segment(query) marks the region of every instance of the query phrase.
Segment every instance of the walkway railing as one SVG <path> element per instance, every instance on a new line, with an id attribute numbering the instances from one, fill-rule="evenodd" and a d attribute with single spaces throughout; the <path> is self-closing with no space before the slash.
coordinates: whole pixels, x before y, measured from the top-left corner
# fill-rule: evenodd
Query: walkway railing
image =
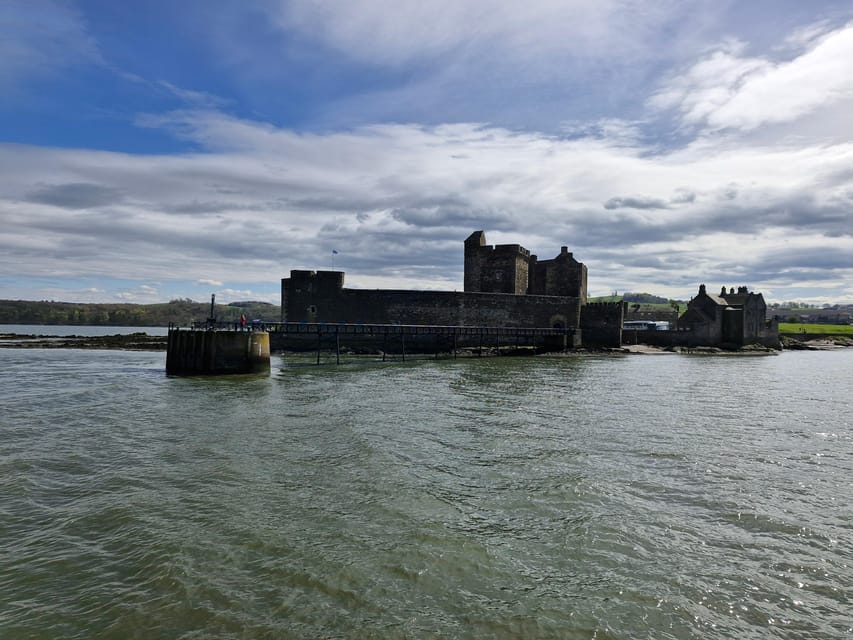
<path id="1" fill-rule="evenodd" d="M 288 322 L 270 326 L 270 331 L 282 337 L 284 344 L 290 336 L 305 345 L 304 339 L 316 335 L 317 361 L 319 365 L 323 342 L 334 341 L 335 362 L 340 363 L 342 336 L 355 340 L 362 339 L 380 339 L 383 362 L 389 350 L 400 353 L 404 362 L 407 355 L 407 347 L 415 346 L 421 352 L 432 352 L 437 359 L 439 352 L 451 353 L 455 359 L 460 347 L 475 348 L 477 355 L 483 355 L 485 347 L 492 348 L 497 355 L 501 355 L 501 348 L 518 348 L 522 346 L 544 347 L 547 341 L 552 343 L 552 350 L 565 349 L 570 338 L 572 347 L 576 343 L 574 337 L 578 332 L 573 328 L 548 328 L 388 324 Z M 432 339 L 432 349 L 424 349 L 423 338 Z"/>
<path id="2" fill-rule="evenodd" d="M 572 336 L 577 331 L 573 328 L 545 328 L 511 327 L 434 325 L 374 324 L 354 323 L 323 323 L 288 322 L 268 325 L 270 331 L 288 334 L 365 335 L 401 335 L 484 336 L 521 336 L 525 337 L 544 336 Z"/>

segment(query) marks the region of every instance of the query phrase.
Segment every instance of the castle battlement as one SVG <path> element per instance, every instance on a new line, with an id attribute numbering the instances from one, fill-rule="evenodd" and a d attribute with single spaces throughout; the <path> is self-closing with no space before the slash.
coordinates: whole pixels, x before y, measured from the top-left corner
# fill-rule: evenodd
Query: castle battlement
<path id="1" fill-rule="evenodd" d="M 587 270 L 585 265 L 577 261 L 566 246 L 562 246 L 559 254 L 551 260 L 541 260 L 527 249 L 517 244 L 487 246 L 484 231 L 476 231 L 469 236 L 465 243 L 465 292 L 506 293 L 520 295 L 544 295 L 576 297 L 584 304 L 587 298 Z"/>

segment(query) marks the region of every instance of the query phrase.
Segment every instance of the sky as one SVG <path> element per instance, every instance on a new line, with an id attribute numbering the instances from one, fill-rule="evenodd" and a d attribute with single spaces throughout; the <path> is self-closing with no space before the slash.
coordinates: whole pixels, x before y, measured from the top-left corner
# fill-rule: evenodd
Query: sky
<path id="1" fill-rule="evenodd" d="M 687 300 L 703 282 L 711 289 L 747 285 L 770 301 L 853 302 L 853 4 L 846 0 L 395 0 L 0 0 L 0 299 L 156 303 L 177 298 L 280 301 L 280 281 L 292 269 L 344 269 L 347 287 L 462 290 L 463 242 L 474 230 L 484 230 L 489 244 L 521 244 L 542 259 L 554 258 L 565 244 L 588 267 L 590 296 L 635 291 Z"/>

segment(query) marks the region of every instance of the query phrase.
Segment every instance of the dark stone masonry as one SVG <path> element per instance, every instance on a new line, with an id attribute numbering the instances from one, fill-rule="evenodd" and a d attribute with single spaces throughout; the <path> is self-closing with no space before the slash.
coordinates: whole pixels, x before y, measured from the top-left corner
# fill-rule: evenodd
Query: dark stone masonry
<path id="1" fill-rule="evenodd" d="M 670 311 L 669 330 L 623 330 L 627 306 L 624 302 L 587 303 L 587 268 L 564 246 L 556 257 L 543 261 L 519 244 L 487 245 L 484 231 L 475 231 L 464 241 L 464 291 L 366 290 L 344 288 L 344 272 L 295 270 L 282 280 L 282 322 L 396 325 L 418 325 L 573 329 L 571 347 L 618 348 L 624 343 L 643 343 L 663 347 L 689 347 L 704 346 L 737 350 L 753 344 L 779 350 L 778 323 L 765 320 L 766 306 L 762 294 L 751 292 L 744 286 L 710 295 L 703 284 L 681 317 Z"/>
<path id="2" fill-rule="evenodd" d="M 619 347 L 624 309 L 622 303 L 587 305 L 587 269 L 564 247 L 555 259 L 541 261 L 520 245 L 486 245 L 484 231 L 476 231 L 465 242 L 465 291 L 447 292 L 404 290 L 365 290 L 344 288 L 344 272 L 294 270 L 282 282 L 282 322 L 309 322 L 500 327 L 577 329 L 575 346 Z"/>

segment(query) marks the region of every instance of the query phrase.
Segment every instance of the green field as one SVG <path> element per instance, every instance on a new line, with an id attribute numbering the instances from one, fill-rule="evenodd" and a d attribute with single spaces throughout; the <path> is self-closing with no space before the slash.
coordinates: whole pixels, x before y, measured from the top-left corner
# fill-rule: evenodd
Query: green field
<path id="1" fill-rule="evenodd" d="M 779 323 L 779 334 L 799 334 L 803 333 L 810 334 L 839 335 L 846 335 L 853 336 L 853 325 L 814 324 L 792 323 Z"/>

